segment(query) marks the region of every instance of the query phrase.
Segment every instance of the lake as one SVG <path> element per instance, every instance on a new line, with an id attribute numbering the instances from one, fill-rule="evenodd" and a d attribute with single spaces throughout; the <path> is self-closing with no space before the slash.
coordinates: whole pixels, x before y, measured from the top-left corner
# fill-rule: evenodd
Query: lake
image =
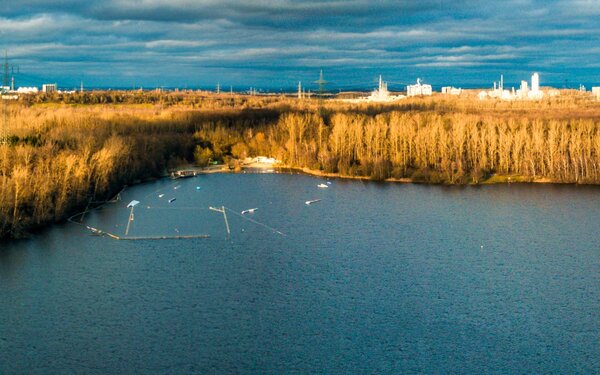
<path id="1" fill-rule="evenodd" d="M 119 201 L 85 215 L 84 224 L 124 238 L 130 211 L 126 206 L 132 199 L 142 202 L 135 208 L 127 237 L 206 235 L 210 238 L 119 241 L 106 236 L 92 236 L 86 226 L 72 223 L 58 224 L 27 240 L 2 243 L 0 250 L 0 373 L 286 373 L 295 372 L 358 373 L 600 373 L 600 187 L 521 184 L 453 187 L 319 179 L 304 175 L 258 174 L 212 174 L 174 181 L 166 179 L 126 188 Z M 207 209 L 224 207 L 231 233 L 228 237 L 223 213 Z M 259 208 L 254 213 L 239 214 L 249 208 Z M 307 206 L 305 200 L 322 200 Z M 328 189 L 316 187 L 329 181 Z"/>

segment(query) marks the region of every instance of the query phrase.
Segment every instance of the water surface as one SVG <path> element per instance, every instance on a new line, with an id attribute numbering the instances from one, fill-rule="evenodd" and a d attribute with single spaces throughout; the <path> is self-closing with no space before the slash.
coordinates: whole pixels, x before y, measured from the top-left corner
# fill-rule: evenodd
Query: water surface
<path id="1" fill-rule="evenodd" d="M 163 180 L 126 189 L 121 200 L 85 217 L 85 224 L 123 236 L 130 211 L 124 206 L 133 199 L 143 202 L 135 209 L 129 236 L 185 235 L 208 234 L 208 239 L 119 241 L 90 235 L 83 225 L 59 224 L 29 240 L 1 244 L 0 253 L 0 373 L 167 373 L 256 372 L 260 373 L 329 372 L 558 373 L 591 373 L 600 371 L 600 242 L 600 189 L 594 187 L 543 185 L 502 185 L 479 187 L 448 187 L 333 180 L 327 190 L 316 187 L 325 180 L 302 175 L 258 174 L 205 175 L 180 181 Z M 231 237 L 227 238 L 223 216 L 207 207 L 227 206 Z M 255 206 L 259 210 L 246 216 L 257 224 L 235 214 Z M 303 203 L 310 199 L 323 199 L 309 207 Z"/>

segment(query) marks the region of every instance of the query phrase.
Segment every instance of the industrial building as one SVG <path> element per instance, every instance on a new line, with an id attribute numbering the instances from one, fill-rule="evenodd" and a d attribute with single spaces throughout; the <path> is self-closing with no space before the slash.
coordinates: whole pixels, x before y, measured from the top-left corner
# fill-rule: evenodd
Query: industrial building
<path id="1" fill-rule="evenodd" d="M 56 92 L 57 90 L 57 84 L 43 84 L 42 87 L 42 92 L 47 93 Z"/>
<path id="2" fill-rule="evenodd" d="M 524 80 L 521 81 L 519 89 L 515 91 L 514 86 L 511 91 L 504 89 L 504 79 L 502 74 L 499 83 L 494 82 L 493 90 L 487 91 L 481 91 L 478 95 L 479 99 L 483 100 L 484 99 L 491 98 L 505 100 L 521 100 L 525 99 L 536 100 L 544 98 L 544 92 L 540 90 L 539 79 L 539 74 L 534 72 L 531 78 L 531 86 L 529 86 L 528 82 Z"/>
<path id="3" fill-rule="evenodd" d="M 29 94 L 34 93 L 34 94 L 39 92 L 39 89 L 36 87 L 19 87 L 16 91 L 17 93 L 24 94 Z"/>
<path id="4" fill-rule="evenodd" d="M 456 88 L 452 86 L 441 87 L 441 92 L 442 94 L 451 95 L 461 95 L 462 91 L 462 88 Z"/>
<path id="5" fill-rule="evenodd" d="M 431 96 L 432 94 L 432 86 L 428 84 L 422 84 L 420 78 L 417 78 L 417 83 L 414 85 L 408 85 L 407 88 L 407 95 L 408 97 L 417 96 Z"/>
<path id="6" fill-rule="evenodd" d="M 384 82 L 381 75 L 379 77 L 379 83 L 378 88 L 371 93 L 366 99 L 370 102 L 389 102 L 404 98 L 404 95 L 391 95 L 389 91 L 388 92 L 388 87 L 387 82 Z"/>
<path id="7" fill-rule="evenodd" d="M 368 98 L 371 101 L 388 101 L 389 95 L 388 87 L 387 83 L 382 80 L 382 76 L 380 74 L 379 78 L 379 82 L 378 89 L 374 90 Z"/>
<path id="8" fill-rule="evenodd" d="M 369 102 L 392 102 L 406 97 L 403 95 L 391 95 L 388 89 L 387 82 L 384 82 L 380 74 L 378 88 L 371 92 L 370 96 L 356 99 L 346 99 L 343 101 L 352 103 Z"/>
<path id="9" fill-rule="evenodd" d="M 539 82 L 539 74 L 534 72 L 531 78 L 531 90 L 527 93 L 527 97 L 530 99 L 539 99 L 543 98 L 544 94 L 540 89 Z"/>

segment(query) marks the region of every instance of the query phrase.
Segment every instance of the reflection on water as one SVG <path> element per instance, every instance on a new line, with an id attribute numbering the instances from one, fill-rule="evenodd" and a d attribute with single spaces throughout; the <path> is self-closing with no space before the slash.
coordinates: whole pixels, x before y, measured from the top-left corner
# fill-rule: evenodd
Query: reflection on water
<path id="1" fill-rule="evenodd" d="M 29 240 L 2 244 L 0 252 L 0 373 L 90 372 L 94 373 L 321 372 L 528 372 L 590 373 L 600 371 L 597 343 L 600 339 L 600 302 L 599 189 L 594 187 L 542 185 L 507 185 L 476 187 L 445 187 L 333 180 L 329 189 L 316 188 L 323 180 L 301 175 L 235 174 L 202 176 L 178 181 L 164 180 L 129 188 L 119 203 L 109 204 L 85 217 L 85 224 L 123 237 L 130 212 L 125 206 L 133 199 L 142 202 L 135 209 L 129 237 L 210 234 L 206 239 L 142 241 L 121 241 L 91 235 L 85 226 L 66 223 L 54 227 Z M 231 235 L 228 240 L 223 215 L 207 207 L 227 207 Z M 243 210 L 257 207 L 256 212 L 240 215 Z M 303 202 L 322 199 L 311 206 Z"/>

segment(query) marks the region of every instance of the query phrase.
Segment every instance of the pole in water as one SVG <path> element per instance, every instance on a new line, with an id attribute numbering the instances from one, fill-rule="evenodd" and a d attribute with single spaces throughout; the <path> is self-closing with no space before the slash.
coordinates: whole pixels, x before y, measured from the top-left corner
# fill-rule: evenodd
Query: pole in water
<path id="1" fill-rule="evenodd" d="M 230 237 L 230 229 L 227 218 L 225 210 L 225 208 L 223 205 L 221 208 L 217 208 L 210 206 L 209 205 L 209 209 L 214 211 L 219 212 L 223 214 L 225 224 L 228 238 Z"/>
<path id="2" fill-rule="evenodd" d="M 131 222 L 134 220 L 134 206 L 131 206 L 130 214 L 129 217 L 125 233 L 126 237 L 128 234 Z"/>
<path id="3" fill-rule="evenodd" d="M 227 216 L 226 213 L 225 208 L 226 207 L 222 206 L 222 210 L 224 218 L 227 231 L 228 234 L 228 238 L 230 235 L 230 228 L 228 222 Z"/>
<path id="4" fill-rule="evenodd" d="M 140 203 L 140 202 L 136 200 L 132 200 L 127 206 L 127 208 L 131 208 L 131 209 L 127 225 L 125 235 L 128 235 L 129 230 L 131 222 L 134 221 L 134 207 Z"/>

